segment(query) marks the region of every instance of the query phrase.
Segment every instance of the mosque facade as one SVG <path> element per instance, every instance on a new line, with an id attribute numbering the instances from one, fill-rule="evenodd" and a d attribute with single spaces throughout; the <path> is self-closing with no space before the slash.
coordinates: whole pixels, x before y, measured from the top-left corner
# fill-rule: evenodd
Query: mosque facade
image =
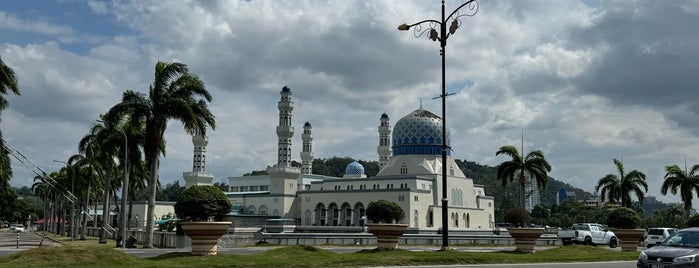
<path id="1" fill-rule="evenodd" d="M 384 113 L 379 118 L 377 151 L 380 170 L 376 176 L 367 177 L 361 164 L 355 161 L 347 166 L 343 177 L 335 177 L 312 174 L 312 125 L 308 122 L 304 123 L 302 135 L 301 168 L 291 167 L 292 157 L 291 153 L 294 128 L 291 123 L 294 106 L 291 89 L 285 86 L 280 92 L 281 98 L 278 103 L 279 123 L 276 129 L 278 145 L 277 163 L 266 168 L 267 175 L 228 177 L 229 187 L 227 194 L 235 209 L 231 214 L 237 226 L 256 226 L 268 219 L 288 219 L 302 226 L 334 226 L 341 227 L 364 226 L 366 222 L 365 211 L 368 204 L 374 200 L 384 199 L 396 202 L 404 209 L 406 217 L 401 223 L 408 224 L 412 230 L 424 231 L 437 230 L 441 225 L 442 168 L 447 167 L 448 226 L 450 230 L 486 230 L 494 228 L 494 198 L 485 195 L 484 186 L 476 184 L 461 171 L 448 150 L 446 165 L 441 160 L 442 130 L 441 118 L 425 109 L 420 108 L 402 117 L 391 130 L 389 115 Z M 195 161 L 202 160 L 205 145 L 200 138 L 194 139 L 200 146 L 195 145 L 194 174 L 189 173 L 189 177 L 208 176 L 205 171 L 195 169 L 204 165 Z M 185 176 L 186 186 L 200 184 L 202 180 L 189 179 Z M 450 137 L 447 129 L 446 144 L 449 149 Z"/>

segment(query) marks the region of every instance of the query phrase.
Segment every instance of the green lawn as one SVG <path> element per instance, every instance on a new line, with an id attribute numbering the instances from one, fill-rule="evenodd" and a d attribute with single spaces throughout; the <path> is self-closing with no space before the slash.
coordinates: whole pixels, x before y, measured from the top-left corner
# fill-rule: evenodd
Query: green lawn
<path id="1" fill-rule="evenodd" d="M 68 243 L 59 247 L 46 247 L 27 250 L 0 259 L 0 267 L 179 267 L 345 267 L 444 264 L 526 263 L 547 262 L 580 262 L 593 261 L 636 260 L 639 252 L 621 252 L 609 250 L 605 247 L 579 246 L 570 246 L 550 249 L 530 254 L 523 254 L 507 251 L 484 253 L 470 253 L 451 251 L 414 252 L 405 250 L 379 251 L 374 250 L 340 254 L 309 246 L 288 246 L 250 255 L 237 255 L 229 254 L 214 256 L 192 256 L 187 253 L 171 253 L 148 259 L 134 257 L 114 249 L 112 244 L 104 245 L 98 244 L 93 240 Z"/>

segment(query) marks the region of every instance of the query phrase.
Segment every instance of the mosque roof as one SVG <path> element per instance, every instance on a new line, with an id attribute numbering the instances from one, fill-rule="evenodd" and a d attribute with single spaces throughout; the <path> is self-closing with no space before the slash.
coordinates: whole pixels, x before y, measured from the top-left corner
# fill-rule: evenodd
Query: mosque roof
<path id="1" fill-rule="evenodd" d="M 354 161 L 347 165 L 347 166 L 345 170 L 345 175 L 363 175 L 364 173 L 364 167 L 359 162 L 355 161 Z"/>
<path id="2" fill-rule="evenodd" d="M 442 136 L 442 121 L 440 117 L 429 111 L 420 108 L 405 116 L 396 122 L 392 134 L 393 155 L 420 154 L 441 154 Z M 448 148 L 450 143 L 450 135 L 447 129 L 446 138 L 446 143 Z"/>

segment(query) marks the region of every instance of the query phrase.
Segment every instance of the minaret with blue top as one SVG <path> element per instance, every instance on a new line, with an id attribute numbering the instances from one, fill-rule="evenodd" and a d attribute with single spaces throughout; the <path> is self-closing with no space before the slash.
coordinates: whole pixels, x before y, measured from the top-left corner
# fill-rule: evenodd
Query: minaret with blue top
<path id="1" fill-rule="evenodd" d="M 292 144 L 291 139 L 294 133 L 294 129 L 292 125 L 292 112 L 294 107 L 291 98 L 292 92 L 288 86 L 284 86 L 281 92 L 281 99 L 278 103 L 279 117 L 279 124 L 276 129 L 278 140 L 278 160 L 276 166 L 279 167 L 290 167 L 292 159 L 291 158 L 291 150 Z"/>
<path id="2" fill-rule="evenodd" d="M 276 129 L 278 140 L 278 159 L 276 165 L 266 168 L 270 179 L 270 186 L 269 188 L 270 194 L 275 196 L 279 201 L 268 206 L 273 216 L 275 211 L 281 213 L 286 211 L 287 215 L 278 215 L 284 217 L 295 217 L 296 211 L 291 211 L 290 207 L 294 200 L 297 189 L 297 181 L 301 169 L 291 166 L 292 159 L 291 149 L 292 151 L 292 138 L 294 133 L 294 129 L 292 125 L 292 113 L 294 106 L 291 98 L 292 94 L 291 90 L 288 86 L 284 86 L 280 92 L 281 98 L 278 103 L 279 117 L 279 124 Z"/>

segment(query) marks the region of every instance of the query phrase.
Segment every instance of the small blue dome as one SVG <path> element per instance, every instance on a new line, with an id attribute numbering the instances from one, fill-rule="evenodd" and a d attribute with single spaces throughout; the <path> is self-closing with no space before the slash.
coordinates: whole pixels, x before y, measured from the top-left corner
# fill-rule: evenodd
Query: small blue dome
<path id="1" fill-rule="evenodd" d="M 305 122 L 304 126 L 307 127 L 311 127 L 311 124 L 309 122 Z"/>
<path id="2" fill-rule="evenodd" d="M 347 165 L 345 172 L 345 175 L 363 175 L 364 173 L 364 168 L 359 162 L 355 161 Z"/>
<path id="3" fill-rule="evenodd" d="M 291 89 L 287 86 L 285 86 L 282 88 L 282 92 L 291 92 Z"/>
<path id="4" fill-rule="evenodd" d="M 382 119 L 387 118 L 389 118 L 387 114 L 385 113 L 384 112 L 381 116 Z"/>

